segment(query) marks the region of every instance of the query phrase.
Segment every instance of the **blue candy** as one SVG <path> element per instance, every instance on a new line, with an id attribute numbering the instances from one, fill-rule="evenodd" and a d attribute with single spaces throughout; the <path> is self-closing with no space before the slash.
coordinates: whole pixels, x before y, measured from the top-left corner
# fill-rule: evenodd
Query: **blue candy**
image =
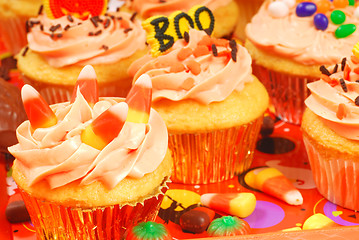
<path id="1" fill-rule="evenodd" d="M 314 15 L 314 24 L 316 28 L 316 29 L 321 30 L 326 30 L 328 26 L 329 22 L 329 21 L 326 15 L 321 13 Z"/>
<path id="2" fill-rule="evenodd" d="M 302 2 L 298 4 L 296 8 L 296 13 L 298 17 L 306 17 L 311 16 L 316 12 L 317 8 L 316 4 L 315 4 L 311 2 Z"/>

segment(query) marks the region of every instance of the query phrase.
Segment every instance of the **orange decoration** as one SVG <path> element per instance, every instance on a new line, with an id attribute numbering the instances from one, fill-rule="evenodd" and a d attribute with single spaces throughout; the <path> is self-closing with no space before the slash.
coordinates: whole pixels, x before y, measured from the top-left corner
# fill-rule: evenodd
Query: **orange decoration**
<path id="1" fill-rule="evenodd" d="M 344 7 L 348 6 L 349 2 L 348 0 L 333 0 L 334 7 L 337 8 L 346 8 Z"/>
<path id="2" fill-rule="evenodd" d="M 351 60 L 354 64 L 358 64 L 359 63 L 359 59 L 355 56 L 353 55 L 351 56 Z"/>
<path id="3" fill-rule="evenodd" d="M 330 1 L 326 0 L 320 0 L 315 2 L 317 7 L 317 13 L 322 13 L 324 14 L 330 10 L 331 6 L 331 5 Z"/>
<path id="4" fill-rule="evenodd" d="M 107 9 L 107 0 L 44 0 L 44 9 L 48 17 L 54 19 L 59 18 L 63 16 L 70 15 L 80 19 L 86 19 L 90 16 L 96 16 L 101 15 L 105 13 Z"/>
<path id="5" fill-rule="evenodd" d="M 218 48 L 218 46 L 227 47 L 229 46 L 229 41 L 225 39 L 212 39 L 212 43 L 216 45 Z"/>
<path id="6" fill-rule="evenodd" d="M 170 68 L 170 72 L 175 73 L 181 72 L 185 70 L 185 66 L 181 63 L 174 63 Z"/>
<path id="7" fill-rule="evenodd" d="M 351 69 L 347 63 L 344 68 L 344 73 L 343 73 L 345 81 L 346 80 L 350 80 L 350 73 Z"/>
<path id="8" fill-rule="evenodd" d="M 177 57 L 179 61 L 182 61 L 189 57 L 192 53 L 192 49 L 188 48 L 183 48 L 178 52 Z"/>
<path id="9" fill-rule="evenodd" d="M 336 115 L 338 118 L 338 119 L 342 120 L 345 116 L 346 118 L 347 112 L 347 110 L 345 104 L 341 103 L 340 103 L 338 107 L 338 109 Z"/>
<path id="10" fill-rule="evenodd" d="M 191 60 L 187 62 L 186 65 L 188 68 L 192 73 L 192 74 L 197 75 L 201 72 L 200 64 L 194 60 Z"/>
<path id="11" fill-rule="evenodd" d="M 198 43 L 198 45 L 200 45 L 211 46 L 212 44 L 212 38 L 207 35 L 203 37 Z"/>
<path id="12" fill-rule="evenodd" d="M 77 94 L 78 87 L 85 100 L 92 106 L 98 101 L 99 98 L 98 89 L 97 77 L 95 71 L 91 65 L 86 65 L 81 71 L 76 82 L 76 84 L 74 88 L 71 100 L 71 104 L 75 101 Z"/>
<path id="13" fill-rule="evenodd" d="M 195 57 L 199 57 L 207 54 L 211 52 L 210 51 L 208 47 L 203 45 L 199 45 L 194 49 L 193 54 Z"/>
<path id="14" fill-rule="evenodd" d="M 359 74 L 359 67 L 355 68 L 354 71 L 353 69 L 354 73 Z"/>

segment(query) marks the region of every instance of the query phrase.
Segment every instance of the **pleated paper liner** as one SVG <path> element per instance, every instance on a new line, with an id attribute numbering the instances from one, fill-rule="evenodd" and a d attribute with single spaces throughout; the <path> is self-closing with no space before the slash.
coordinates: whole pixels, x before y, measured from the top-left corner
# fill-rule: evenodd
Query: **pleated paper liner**
<path id="1" fill-rule="evenodd" d="M 306 84 L 320 79 L 316 78 L 297 76 L 278 72 L 270 70 L 262 66 L 258 65 L 253 62 L 252 66 L 253 68 L 253 72 L 263 84 L 266 88 L 270 97 L 272 103 L 275 109 L 275 115 L 277 116 L 282 120 L 289 123 L 300 125 L 305 108 L 304 100 L 308 97 L 310 93 Z"/>
<path id="2" fill-rule="evenodd" d="M 37 240 L 61 239 L 62 240 L 76 240 L 80 239 L 87 240 L 110 240 L 125 239 L 127 230 L 141 222 L 148 221 L 154 221 L 158 213 L 164 194 L 168 189 L 167 184 L 170 180 L 167 180 L 155 190 L 153 194 L 137 203 L 122 205 L 115 205 L 85 209 L 78 207 L 72 207 L 61 205 L 62 203 L 50 202 L 35 198 L 21 189 L 20 190 L 25 203 L 36 231 Z"/>
<path id="3" fill-rule="evenodd" d="M 247 124 L 235 127 L 202 133 L 188 134 L 173 134 L 169 133 L 169 149 L 171 150 L 174 161 L 174 169 L 171 178 L 173 182 L 189 184 L 203 184 L 221 182 L 232 178 L 236 175 L 248 169 L 252 162 L 256 142 L 263 119 L 263 116 Z"/>
<path id="4" fill-rule="evenodd" d="M 27 35 L 25 27 L 26 22 L 27 18 L 26 17 L 22 17 L 20 16 L 16 18 L 15 17 L 7 18 L 3 16 L 4 17 L 0 17 L 0 34 L 4 44 L 7 50 L 11 52 L 14 55 L 20 52 L 20 51 L 27 43 Z"/>
<path id="5" fill-rule="evenodd" d="M 359 210 L 359 186 L 358 182 L 359 178 L 359 167 L 358 156 L 353 156 L 353 159 L 342 159 L 334 156 L 330 153 L 330 149 L 326 149 L 322 145 L 318 150 L 318 145 L 314 144 L 304 135 L 303 138 L 313 175 L 318 191 L 327 199 L 335 204 L 355 211 Z"/>

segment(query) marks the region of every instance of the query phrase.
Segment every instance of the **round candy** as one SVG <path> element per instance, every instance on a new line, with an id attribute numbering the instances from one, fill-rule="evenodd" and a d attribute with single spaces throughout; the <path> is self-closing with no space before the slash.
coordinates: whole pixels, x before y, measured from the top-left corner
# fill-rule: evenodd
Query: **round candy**
<path id="1" fill-rule="evenodd" d="M 127 235 L 126 240 L 171 240 L 172 238 L 163 224 L 158 223 L 148 221 L 150 222 L 144 222 L 140 223 L 134 227 L 129 231 Z"/>
<path id="2" fill-rule="evenodd" d="M 205 231 L 214 217 L 216 213 L 212 210 L 208 208 L 202 207 L 198 207 L 193 209 L 192 209 L 182 214 L 180 218 L 180 225 L 183 231 L 186 231 L 192 233 L 201 233 Z"/>
<path id="3" fill-rule="evenodd" d="M 329 21 L 325 14 L 319 13 L 314 16 L 314 24 L 316 28 L 316 29 L 321 30 L 326 30 L 328 26 L 329 22 Z"/>
<path id="4" fill-rule="evenodd" d="M 345 22 L 346 16 L 344 12 L 340 10 L 335 10 L 331 13 L 330 17 L 331 21 L 335 24 L 341 24 Z"/>
<path id="5" fill-rule="evenodd" d="M 289 14 L 289 9 L 288 5 L 281 1 L 276 1 L 269 4 L 268 9 L 269 13 L 272 17 L 279 18 L 286 16 Z"/>
<path id="6" fill-rule="evenodd" d="M 296 9 L 296 13 L 298 17 L 305 17 L 312 16 L 317 10 L 317 5 L 311 2 L 302 2 L 298 4 Z"/>
<path id="7" fill-rule="evenodd" d="M 245 221 L 237 217 L 229 216 L 223 216 L 225 217 L 218 218 L 211 222 L 211 223 L 208 228 L 207 232 L 209 236 L 213 237 L 230 236 L 242 235 L 249 234 L 251 230 L 249 224 Z"/>
<path id="8" fill-rule="evenodd" d="M 337 8 L 343 8 L 347 6 L 348 6 L 349 3 L 348 0 L 333 0 L 334 7 Z"/>
<path id="9" fill-rule="evenodd" d="M 329 11 L 331 7 L 331 5 L 330 1 L 326 0 L 321 0 L 316 2 L 317 9 L 317 13 L 325 13 Z"/>
<path id="10" fill-rule="evenodd" d="M 356 28 L 356 25 L 354 24 L 345 24 L 340 26 L 339 26 L 335 32 L 335 36 L 338 38 L 344 38 L 350 35 L 355 32 Z"/>

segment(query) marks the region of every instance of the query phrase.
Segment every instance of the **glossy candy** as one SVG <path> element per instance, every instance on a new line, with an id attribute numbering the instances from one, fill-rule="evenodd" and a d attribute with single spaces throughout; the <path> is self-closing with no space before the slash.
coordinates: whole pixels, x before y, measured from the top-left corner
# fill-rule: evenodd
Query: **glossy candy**
<path id="1" fill-rule="evenodd" d="M 305 221 L 302 228 L 303 230 L 312 229 L 319 229 L 332 227 L 336 227 L 341 226 L 323 214 L 322 213 L 318 213 L 311 216 L 307 219 Z"/>
<path id="2" fill-rule="evenodd" d="M 355 6 L 355 0 L 348 0 L 349 4 L 349 6 Z"/>
<path id="3" fill-rule="evenodd" d="M 148 122 L 151 105 L 152 97 L 152 83 L 150 78 L 147 74 L 143 74 L 138 78 L 126 97 L 126 102 L 129 108 L 127 119 L 126 121 L 137 123 L 146 123 Z"/>
<path id="4" fill-rule="evenodd" d="M 333 4 L 335 8 L 343 8 L 349 5 L 349 1 L 347 0 L 333 0 Z"/>
<path id="5" fill-rule="evenodd" d="M 164 225 L 159 223 L 148 221 L 150 222 L 144 222 L 140 223 L 131 229 L 128 233 L 126 237 L 126 240 L 171 240 L 172 238 L 168 231 Z"/>
<path id="6" fill-rule="evenodd" d="M 354 46 L 352 50 L 353 53 L 356 58 L 359 58 L 359 42 L 357 42 Z"/>
<path id="7" fill-rule="evenodd" d="M 95 148 L 101 150 L 119 134 L 125 122 L 127 116 L 128 108 L 127 103 L 121 102 L 112 106 L 105 111 L 101 114 L 95 119 L 94 119 L 92 123 L 88 125 L 82 133 L 81 138 L 82 142 Z"/>
<path id="8" fill-rule="evenodd" d="M 26 84 L 22 87 L 21 94 L 23 103 L 25 111 L 31 124 L 31 127 L 35 129 L 38 128 L 47 128 L 52 126 L 57 123 L 57 118 L 47 103 L 42 97 L 32 86 Z"/>
<path id="9" fill-rule="evenodd" d="M 276 1 L 269 4 L 268 9 L 270 15 L 275 18 L 280 18 L 288 15 L 289 14 L 289 10 L 288 5 L 281 1 Z"/>
<path id="10" fill-rule="evenodd" d="M 301 194 L 293 185 L 280 171 L 275 168 L 264 167 L 262 168 L 258 168 L 251 171 L 247 173 L 245 177 L 245 181 L 249 186 L 282 200 L 287 203 L 291 205 L 300 205 L 304 202 Z"/>
<path id="11" fill-rule="evenodd" d="M 256 204 L 256 197 L 251 193 L 244 192 L 242 193 L 209 193 L 201 195 L 201 202 L 203 205 L 215 210 L 216 210 L 243 218 L 248 217 L 254 211 Z"/>
<path id="12" fill-rule="evenodd" d="M 315 15 L 313 21 L 314 19 L 314 24 L 316 28 L 316 29 L 321 30 L 326 30 L 328 27 L 329 21 L 325 14 L 319 13 Z"/>
<path id="13" fill-rule="evenodd" d="M 30 217 L 26 207 L 23 200 L 17 200 L 9 203 L 6 208 L 5 213 L 7 220 L 11 223 L 19 223 L 23 222 L 30 221 Z"/>
<path id="14" fill-rule="evenodd" d="M 213 237 L 232 236 L 249 234 L 251 231 L 249 224 L 244 220 L 240 219 L 236 217 L 228 216 L 223 216 L 225 217 L 218 218 L 213 221 L 212 222 L 208 228 L 207 232 L 209 236 Z"/>
<path id="15" fill-rule="evenodd" d="M 335 36 L 338 38 L 343 38 L 347 37 L 356 31 L 356 25 L 354 24 L 346 24 L 339 26 L 335 32 Z"/>
<path id="16" fill-rule="evenodd" d="M 90 65 L 86 65 L 81 71 L 76 82 L 76 84 L 74 88 L 71 100 L 71 102 L 74 102 L 77 95 L 77 93 L 78 87 L 85 100 L 92 106 L 97 102 L 99 97 L 98 93 L 98 89 L 97 78 L 94 68 Z"/>
<path id="17" fill-rule="evenodd" d="M 335 24 L 341 24 L 345 22 L 346 16 L 344 12 L 340 10 L 335 10 L 331 13 L 330 17 L 331 21 Z"/>
<path id="18" fill-rule="evenodd" d="M 199 207 L 192 209 L 182 214 L 180 218 L 180 225 L 183 231 L 193 233 L 201 233 L 205 231 L 213 219 L 215 215 L 214 211 L 208 208 L 204 207 Z"/>
<path id="19" fill-rule="evenodd" d="M 298 17 L 306 17 L 311 16 L 316 12 L 317 8 L 316 4 L 315 4 L 311 2 L 302 2 L 298 4 L 296 9 L 296 13 Z"/>
<path id="20" fill-rule="evenodd" d="M 317 9 L 317 13 L 324 13 L 324 14 L 328 12 L 330 10 L 331 6 L 331 5 L 330 1 L 326 0 L 320 0 L 316 2 Z"/>

